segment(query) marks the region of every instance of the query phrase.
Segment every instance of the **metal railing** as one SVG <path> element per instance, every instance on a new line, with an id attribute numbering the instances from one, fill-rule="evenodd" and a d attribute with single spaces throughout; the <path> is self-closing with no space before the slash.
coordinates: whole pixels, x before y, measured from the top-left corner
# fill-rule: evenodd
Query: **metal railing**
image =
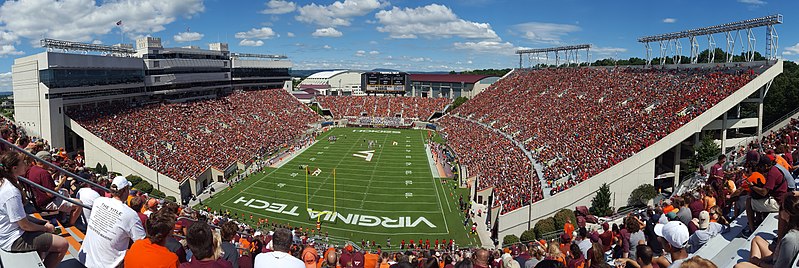
<path id="1" fill-rule="evenodd" d="M 0 139 L 0 142 L 4 143 L 12 149 L 20 152 L 34 159 L 38 162 L 42 163 L 63 173 L 79 181 L 84 182 L 101 189 L 107 192 L 111 191 L 107 188 L 89 180 L 83 178 L 56 165 L 37 157 L 29 152 L 4 139 Z M 29 180 L 25 179 L 25 181 L 30 182 Z"/>
<path id="2" fill-rule="evenodd" d="M 31 181 L 21 176 L 16 177 L 18 180 L 36 188 L 42 191 L 43 191 L 60 198 L 66 201 L 75 205 L 77 205 L 90 210 L 93 208 L 89 206 L 76 201 L 69 197 L 61 194 Z"/>

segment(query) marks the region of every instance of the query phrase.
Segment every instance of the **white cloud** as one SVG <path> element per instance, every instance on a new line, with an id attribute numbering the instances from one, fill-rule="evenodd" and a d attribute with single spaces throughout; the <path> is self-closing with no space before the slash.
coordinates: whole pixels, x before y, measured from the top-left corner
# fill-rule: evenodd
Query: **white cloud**
<path id="1" fill-rule="evenodd" d="M 326 49 L 331 49 L 332 47 L 328 45 L 324 45 L 323 48 Z"/>
<path id="2" fill-rule="evenodd" d="M 674 18 L 666 18 L 661 21 L 664 23 L 674 23 L 678 20 Z"/>
<path id="3" fill-rule="evenodd" d="M 413 58 L 409 58 L 410 61 L 415 62 L 422 62 L 426 61 L 428 62 L 432 61 L 431 58 L 423 57 L 415 57 Z"/>
<path id="4" fill-rule="evenodd" d="M 204 36 L 205 35 L 197 32 L 182 32 L 178 34 L 173 36 L 173 39 L 177 42 L 190 42 L 197 41 L 203 38 Z"/>
<path id="5" fill-rule="evenodd" d="M 343 36 L 343 33 L 331 27 L 326 28 L 316 29 L 312 34 L 312 36 L 317 37 L 339 37 Z"/>
<path id="6" fill-rule="evenodd" d="M 95 44 L 102 44 L 104 43 L 100 40 L 94 39 L 96 40 L 94 40 L 90 43 Z"/>
<path id="7" fill-rule="evenodd" d="M 739 3 L 741 3 L 753 5 L 763 5 L 767 4 L 767 2 L 760 0 L 738 0 Z"/>
<path id="8" fill-rule="evenodd" d="M 235 38 L 242 39 L 269 39 L 275 36 L 276 34 L 271 28 L 267 27 L 263 27 L 259 29 L 253 28 L 246 32 L 239 32 L 235 34 Z"/>
<path id="9" fill-rule="evenodd" d="M 256 47 L 261 46 L 265 43 L 261 40 L 256 40 L 242 39 L 239 44 L 241 46 L 249 46 Z"/>
<path id="10" fill-rule="evenodd" d="M 509 42 L 487 41 L 480 41 L 478 42 L 456 42 L 453 44 L 456 49 L 465 50 L 470 50 L 479 53 L 499 54 L 503 54 L 507 55 L 514 54 L 517 49 L 519 49 Z"/>
<path id="11" fill-rule="evenodd" d="M 0 73 L 0 92 L 11 92 L 12 90 L 12 74 L 10 71 L 5 73 Z"/>
<path id="12" fill-rule="evenodd" d="M 296 8 L 296 3 L 282 0 L 271 0 L 266 3 L 267 8 L 261 11 L 262 14 L 283 14 L 293 12 Z"/>
<path id="13" fill-rule="evenodd" d="M 17 35 L 29 39 L 35 44 L 43 36 L 50 38 L 84 42 L 88 42 L 94 40 L 96 36 L 107 34 L 118 27 L 115 22 L 122 20 L 124 24 L 120 27 L 130 36 L 145 35 L 165 30 L 165 26 L 173 22 L 179 17 L 191 17 L 204 11 L 204 5 L 202 0 L 180 0 L 102 1 L 80 0 L 69 1 L 49 0 L 40 0 L 36 1 L 5 1 L 0 8 L 0 24 L 4 30 L 12 32 Z"/>
<path id="14" fill-rule="evenodd" d="M 387 6 L 389 2 L 382 2 L 378 0 L 344 0 L 343 2 L 337 1 L 328 6 L 312 3 L 298 8 L 299 14 L 294 18 L 298 21 L 323 26 L 350 26 L 352 18 L 365 15 L 376 9 Z"/>
<path id="15" fill-rule="evenodd" d="M 592 47 L 590 50 L 591 53 L 593 53 L 601 55 L 608 55 L 618 53 L 624 53 L 628 51 L 626 48 L 608 47 Z"/>
<path id="16" fill-rule="evenodd" d="M 395 6 L 390 10 L 382 10 L 374 15 L 383 26 L 376 27 L 378 31 L 388 33 L 390 38 L 400 39 L 409 38 L 416 38 L 420 36 L 428 38 L 448 38 L 454 36 L 471 39 L 501 40 L 488 23 L 481 23 L 469 21 L 460 18 L 447 6 L 436 4 L 432 4 L 426 6 L 414 8 L 407 8 L 401 9 Z"/>
<path id="17" fill-rule="evenodd" d="M 292 32 L 287 32 L 287 37 L 295 37 L 295 34 Z"/>
<path id="18" fill-rule="evenodd" d="M 378 51 L 373 50 L 368 52 L 370 53 L 368 54 L 373 55 L 377 55 L 381 53 Z"/>
<path id="19" fill-rule="evenodd" d="M 799 43 L 796 44 L 785 48 L 783 54 L 784 55 L 799 55 Z"/>
<path id="20" fill-rule="evenodd" d="M 358 50 L 357 52 L 356 50 L 355 56 L 360 57 L 361 57 L 365 56 L 366 52 L 367 51 L 362 50 Z"/>
<path id="21" fill-rule="evenodd" d="M 467 64 L 471 64 L 474 62 L 472 60 L 468 60 L 467 63 Z"/>
<path id="22" fill-rule="evenodd" d="M 0 57 L 5 57 L 9 55 L 19 55 L 24 54 L 24 52 L 16 50 L 15 44 L 20 43 L 17 35 L 13 33 L 0 30 Z"/>
<path id="23" fill-rule="evenodd" d="M 562 37 L 572 32 L 580 31 L 582 29 L 576 25 L 538 22 L 530 22 L 526 23 L 518 24 L 512 27 L 515 31 L 521 34 L 525 38 L 531 41 L 538 43 L 556 44 L 561 42 Z"/>

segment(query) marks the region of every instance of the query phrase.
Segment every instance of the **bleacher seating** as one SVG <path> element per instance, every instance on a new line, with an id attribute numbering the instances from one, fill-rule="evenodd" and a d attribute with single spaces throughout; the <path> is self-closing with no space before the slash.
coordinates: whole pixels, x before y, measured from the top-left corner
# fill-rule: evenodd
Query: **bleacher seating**
<path id="1" fill-rule="evenodd" d="M 444 98 L 430 98 L 395 96 L 317 96 L 316 99 L 323 109 L 330 109 L 334 117 L 338 119 L 346 117 L 359 117 L 363 116 L 374 117 L 395 117 L 400 114 L 402 118 L 425 120 L 429 118 L 433 113 L 442 111 L 451 100 Z"/>
<path id="2" fill-rule="evenodd" d="M 756 77 L 756 73 L 765 69 L 761 67 L 752 69 L 748 67 L 728 68 L 663 70 L 657 69 L 623 68 L 582 68 L 519 70 L 500 80 L 483 92 L 453 111 L 457 115 L 481 122 L 511 135 L 531 152 L 536 160 L 543 165 L 544 179 L 550 182 L 555 194 L 579 183 L 620 162 L 659 140 L 699 115 Z"/>
<path id="3" fill-rule="evenodd" d="M 308 128 L 308 124 L 320 120 L 319 116 L 284 90 L 262 90 L 260 91 L 235 92 L 231 95 L 217 99 L 175 104 L 156 104 L 134 108 L 116 107 L 106 108 L 86 107 L 82 110 L 71 109 L 66 112 L 69 116 L 94 134 L 129 156 L 174 179 L 179 180 L 197 176 L 207 168 L 212 167 L 224 169 L 235 161 L 245 162 L 259 155 L 295 145 Z"/>

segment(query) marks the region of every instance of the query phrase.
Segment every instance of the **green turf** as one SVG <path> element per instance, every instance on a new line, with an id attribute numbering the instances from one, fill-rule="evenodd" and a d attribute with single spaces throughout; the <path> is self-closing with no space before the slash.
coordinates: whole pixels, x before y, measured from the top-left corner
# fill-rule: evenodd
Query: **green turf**
<path id="1" fill-rule="evenodd" d="M 322 232 L 328 232 L 332 238 L 352 241 L 360 243 L 361 239 L 373 240 L 385 248 L 386 238 L 391 238 L 392 247 L 396 248 L 403 239 L 407 242 L 411 240 L 430 239 L 432 244 L 435 239 L 454 239 L 459 246 L 470 246 L 478 244 L 476 236 L 470 235 L 463 223 L 463 215 L 458 209 L 458 195 L 468 196 L 465 189 L 453 189 L 454 182 L 450 180 L 444 184 L 432 175 L 424 147 L 428 132 L 423 130 L 337 128 L 319 136 L 318 142 L 278 169 L 267 168 L 264 172 L 253 174 L 244 181 L 204 202 L 213 210 L 227 210 L 238 215 L 244 214 L 244 220 L 249 222 L 249 214 L 255 219 L 266 218 L 272 223 L 288 224 L 294 227 L 315 227 L 315 221 L 310 218 L 306 208 L 306 174 L 300 165 L 308 165 L 311 174 L 318 168 L 322 171 L 316 176 L 308 175 L 308 206 L 315 211 L 334 211 L 334 183 L 333 168 L 336 173 L 335 212 L 340 213 L 339 217 L 322 216 Z M 352 155 L 368 150 L 375 150 L 371 161 Z M 338 140 L 334 142 L 327 141 L 330 135 L 338 136 Z M 369 149 L 367 140 L 376 140 L 374 147 Z M 395 226 L 404 223 L 405 227 L 389 228 L 382 225 Z M 433 227 L 419 220 L 423 216 Z M 373 226 L 377 217 L 383 224 Z M 392 133 L 378 133 L 361 131 L 387 131 Z M 362 218 L 356 222 L 355 214 Z"/>

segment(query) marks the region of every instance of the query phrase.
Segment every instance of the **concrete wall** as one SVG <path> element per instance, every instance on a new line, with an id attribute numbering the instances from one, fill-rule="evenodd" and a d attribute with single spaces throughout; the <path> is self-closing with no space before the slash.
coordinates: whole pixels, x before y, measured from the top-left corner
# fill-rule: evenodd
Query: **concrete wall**
<path id="1" fill-rule="evenodd" d="M 66 126 L 84 139 L 84 150 L 86 158 L 86 166 L 90 167 L 94 167 L 99 163 L 102 165 L 106 165 L 109 171 L 120 173 L 126 176 L 130 174 L 138 175 L 152 184 L 157 190 L 160 183 L 160 190 L 168 196 L 174 196 L 181 202 L 180 186 L 178 181 L 167 176 L 159 173 L 120 151 L 115 148 L 90 132 L 71 119 L 65 116 Z"/>
<path id="2" fill-rule="evenodd" d="M 780 60 L 760 75 L 719 103 L 686 124 L 682 127 L 634 155 L 594 176 L 588 180 L 553 196 L 532 204 L 533 208 L 532 222 L 551 216 L 562 208 L 573 208 L 580 205 L 590 206 L 590 201 L 601 184 L 607 182 L 612 192 L 611 205 L 616 204 L 616 207 L 625 205 L 631 191 L 640 185 L 646 183 L 652 183 L 654 176 L 654 163 L 656 158 L 701 130 L 713 121 L 765 85 L 783 71 L 782 61 Z M 519 235 L 527 228 L 528 212 L 529 207 L 523 207 L 499 217 L 499 237 L 509 234 Z"/>

